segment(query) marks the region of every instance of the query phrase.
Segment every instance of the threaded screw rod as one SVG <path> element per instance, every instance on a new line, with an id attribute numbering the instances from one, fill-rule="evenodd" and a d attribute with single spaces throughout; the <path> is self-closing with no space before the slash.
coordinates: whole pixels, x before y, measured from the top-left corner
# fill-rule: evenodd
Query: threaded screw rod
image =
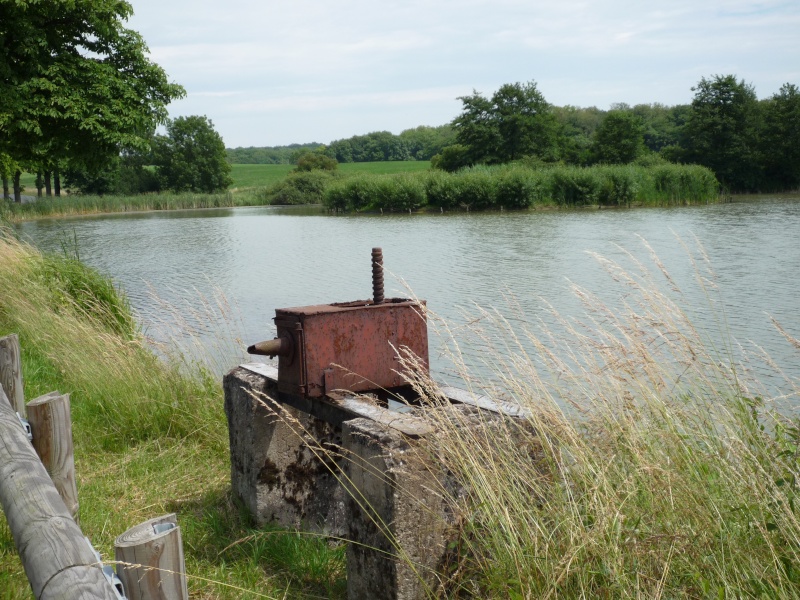
<path id="1" fill-rule="evenodd" d="M 384 300 L 384 286 L 383 263 L 382 248 L 372 248 L 372 272 L 373 294 L 373 304 L 381 304 Z"/>

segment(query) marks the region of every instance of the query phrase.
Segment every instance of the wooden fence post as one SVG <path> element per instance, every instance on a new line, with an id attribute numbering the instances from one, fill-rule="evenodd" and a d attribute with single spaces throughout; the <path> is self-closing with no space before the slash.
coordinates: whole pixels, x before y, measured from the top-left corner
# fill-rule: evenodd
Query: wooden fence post
<path id="1" fill-rule="evenodd" d="M 19 339 L 17 334 L 11 334 L 0 338 L 0 385 L 4 388 L 13 408 L 21 417 L 25 418 L 25 408 Z"/>
<path id="2" fill-rule="evenodd" d="M 69 395 L 52 392 L 33 400 L 27 404 L 28 418 L 33 437 L 33 446 L 71 515 L 78 523 L 78 511 L 79 507 L 75 475 L 74 456 Z"/>
<path id="3" fill-rule="evenodd" d="M 188 592 L 185 573 L 185 563 L 181 536 L 175 514 L 169 514 L 149 520 L 130 529 L 115 539 L 115 556 L 117 563 L 117 573 L 123 583 L 127 600 L 188 600 Z"/>
<path id="4" fill-rule="evenodd" d="M 0 388 L 0 502 L 36 600 L 117 600 L 116 593 L 105 577 L 86 539 L 70 515 L 27 437 L 2 388 Z"/>

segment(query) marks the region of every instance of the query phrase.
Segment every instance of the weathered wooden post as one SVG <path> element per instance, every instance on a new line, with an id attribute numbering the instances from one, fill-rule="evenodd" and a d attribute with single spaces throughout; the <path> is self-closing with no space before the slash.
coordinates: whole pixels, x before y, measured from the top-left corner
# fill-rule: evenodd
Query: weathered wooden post
<path id="1" fill-rule="evenodd" d="M 180 530 L 174 513 L 149 520 L 130 529 L 115 539 L 115 555 L 118 575 L 122 581 L 128 600 L 188 600 L 188 592 L 185 571 L 185 563 Z"/>
<path id="2" fill-rule="evenodd" d="M 25 418 L 25 407 L 21 366 L 21 359 L 19 339 L 17 334 L 11 334 L 0 338 L 0 384 L 4 389 L 14 409 L 21 417 Z"/>
<path id="3" fill-rule="evenodd" d="M 34 595 L 36 599 L 87 600 L 117 600 L 116 593 L 100 569 L 95 556 L 81 531 L 72 518 L 28 439 L 2 388 L 0 388 L 0 502 Z"/>
<path id="4" fill-rule="evenodd" d="M 69 395 L 52 392 L 27 403 L 28 419 L 33 436 L 33 446 L 71 515 L 77 522 L 79 506 L 75 475 L 74 456 Z"/>

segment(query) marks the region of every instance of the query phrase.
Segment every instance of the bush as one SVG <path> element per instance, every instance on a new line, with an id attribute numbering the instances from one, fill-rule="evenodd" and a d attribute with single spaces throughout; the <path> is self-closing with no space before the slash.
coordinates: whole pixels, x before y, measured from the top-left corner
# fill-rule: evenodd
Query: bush
<path id="1" fill-rule="evenodd" d="M 456 178 L 458 191 L 457 196 L 459 206 L 468 210 L 484 210 L 494 208 L 497 202 L 496 190 L 497 170 L 484 167 L 475 167 L 462 171 Z"/>
<path id="2" fill-rule="evenodd" d="M 295 172 L 307 172 L 316 170 L 329 171 L 333 171 L 337 169 L 338 163 L 336 159 L 318 152 L 308 152 L 303 154 L 298 158 Z"/>
<path id="3" fill-rule="evenodd" d="M 469 155 L 469 148 L 460 144 L 453 144 L 442 149 L 441 153 L 434 155 L 431 159 L 431 168 L 442 170 L 449 172 L 454 172 L 470 164 Z"/>
<path id="4" fill-rule="evenodd" d="M 374 198 L 369 208 L 385 209 L 391 211 L 405 211 L 417 209 L 425 203 L 425 191 L 423 183 L 420 178 L 406 173 L 392 176 L 376 178 L 374 182 Z"/>
<path id="5" fill-rule="evenodd" d="M 517 167 L 501 172 L 496 185 L 496 201 L 498 205 L 504 208 L 519 209 L 528 208 L 541 201 L 542 193 L 542 183 L 541 176 L 534 170 Z"/>
<path id="6" fill-rule="evenodd" d="M 265 191 L 265 196 L 269 204 L 276 205 L 319 204 L 323 202 L 325 190 L 335 177 L 329 171 L 319 170 L 292 173 Z"/>
<path id="7" fill-rule="evenodd" d="M 329 208 L 337 210 L 349 210 L 358 211 L 370 208 L 376 196 L 377 186 L 376 181 L 380 176 L 361 174 L 338 182 L 328 187 L 325 192 L 323 202 Z"/>

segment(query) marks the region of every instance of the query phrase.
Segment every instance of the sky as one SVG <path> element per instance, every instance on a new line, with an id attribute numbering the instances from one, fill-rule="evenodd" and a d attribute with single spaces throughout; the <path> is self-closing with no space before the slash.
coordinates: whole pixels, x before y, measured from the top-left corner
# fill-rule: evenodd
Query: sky
<path id="1" fill-rule="evenodd" d="M 185 86 L 187 97 L 169 105 L 170 116 L 207 115 L 228 147 L 271 146 L 313 142 L 325 143 L 375 131 L 399 132 L 422 125 L 438 126 L 450 122 L 462 109 L 458 97 L 477 91 L 488 96 L 505 83 L 533 81 L 550 104 L 608 109 L 612 103 L 690 104 L 694 87 L 702 77 L 732 74 L 754 86 L 759 98 L 770 97 L 787 81 L 800 86 L 800 0 L 672 0 L 657 2 L 646 0 L 336 0 L 130 0 L 135 13 L 127 25 L 142 34 L 149 47 L 151 59 L 164 68 L 170 80 Z"/>

